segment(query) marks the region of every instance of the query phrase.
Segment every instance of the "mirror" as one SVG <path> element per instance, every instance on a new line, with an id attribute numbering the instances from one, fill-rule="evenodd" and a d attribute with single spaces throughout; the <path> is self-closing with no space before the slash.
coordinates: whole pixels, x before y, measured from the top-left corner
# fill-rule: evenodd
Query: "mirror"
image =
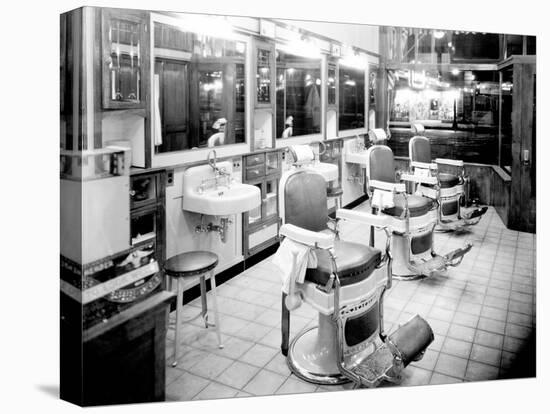
<path id="1" fill-rule="evenodd" d="M 321 59 L 297 56 L 277 49 L 276 54 L 276 134 L 277 138 L 289 138 L 295 136 L 314 134 L 321 132 Z"/>
<path id="2" fill-rule="evenodd" d="M 365 70 L 348 67 L 341 65 L 339 69 L 339 131 L 345 130 L 361 128 L 365 127 Z"/>
<path id="3" fill-rule="evenodd" d="M 246 43 L 242 41 L 204 35 L 178 27 L 158 22 L 154 22 L 154 51 L 155 59 L 153 97 L 154 141 L 156 154 L 196 148 L 218 146 L 245 142 L 245 68 Z"/>

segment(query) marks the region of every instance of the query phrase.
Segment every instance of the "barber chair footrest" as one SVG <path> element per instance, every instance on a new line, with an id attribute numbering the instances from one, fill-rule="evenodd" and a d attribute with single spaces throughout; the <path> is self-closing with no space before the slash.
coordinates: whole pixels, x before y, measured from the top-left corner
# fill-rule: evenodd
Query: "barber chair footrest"
<path id="1" fill-rule="evenodd" d="M 487 205 L 482 207 L 478 207 L 467 209 L 461 209 L 461 217 L 466 220 L 471 220 L 482 217 L 487 211 L 488 209 Z"/>
<path id="2" fill-rule="evenodd" d="M 394 356 L 386 344 L 382 344 L 379 348 L 358 364 L 349 369 L 350 372 L 360 380 L 360 386 L 372 387 L 376 387 L 381 381 L 385 380 L 391 382 L 397 382 L 401 379 L 399 373 L 396 375 L 394 367 Z"/>
<path id="3" fill-rule="evenodd" d="M 435 256 L 430 260 L 423 262 L 415 262 L 414 267 L 417 273 L 417 274 L 430 277 L 434 272 L 446 270 L 447 262 L 444 256 Z"/>

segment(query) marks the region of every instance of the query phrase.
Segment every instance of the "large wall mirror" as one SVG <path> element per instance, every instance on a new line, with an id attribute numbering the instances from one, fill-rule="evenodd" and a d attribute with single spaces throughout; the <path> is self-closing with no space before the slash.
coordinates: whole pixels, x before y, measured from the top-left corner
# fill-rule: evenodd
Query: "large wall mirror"
<path id="1" fill-rule="evenodd" d="M 321 133 L 321 59 L 298 56 L 277 49 L 276 54 L 276 138 L 287 138 L 304 135 Z"/>
<path id="2" fill-rule="evenodd" d="M 340 64 L 339 71 L 339 112 L 338 127 L 340 131 L 361 128 L 365 128 L 365 70 L 346 66 Z"/>
<path id="3" fill-rule="evenodd" d="M 154 21 L 154 70 L 153 101 L 153 139 L 156 153 L 164 153 L 198 148 L 232 144 L 245 142 L 245 67 L 246 43 L 243 41 L 201 34 L 185 28 L 185 24 L 176 26 Z"/>

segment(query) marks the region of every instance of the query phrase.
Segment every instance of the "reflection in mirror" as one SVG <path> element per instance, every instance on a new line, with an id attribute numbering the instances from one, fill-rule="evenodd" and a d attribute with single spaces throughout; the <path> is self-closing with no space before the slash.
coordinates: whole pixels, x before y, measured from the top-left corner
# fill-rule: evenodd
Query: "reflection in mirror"
<path id="1" fill-rule="evenodd" d="M 328 65 L 328 74 L 327 85 L 328 91 L 327 102 L 329 106 L 337 105 L 336 104 L 336 66 L 332 65 Z"/>
<path id="2" fill-rule="evenodd" d="M 350 129 L 363 128 L 365 124 L 365 71 L 362 69 L 340 66 L 339 71 L 339 131 Z"/>
<path id="3" fill-rule="evenodd" d="M 378 71 L 378 67 L 371 65 L 369 68 L 368 94 L 368 130 L 376 128 L 376 87 Z"/>
<path id="4" fill-rule="evenodd" d="M 140 37 L 139 32 L 141 28 L 139 23 L 120 19 L 110 19 L 108 30 L 108 39 L 110 46 L 110 54 L 109 71 L 111 84 L 110 91 L 110 99 L 114 101 L 136 102 L 140 102 L 140 74 Z"/>
<path id="5" fill-rule="evenodd" d="M 161 153 L 245 142 L 245 64 L 246 46 L 244 42 L 203 35 L 174 26 L 156 22 L 154 26 L 155 54 L 155 84 L 153 90 L 154 133 L 155 153 Z"/>
<path id="6" fill-rule="evenodd" d="M 321 132 L 321 60 L 293 55 L 277 49 L 276 54 L 277 69 L 276 102 L 276 138 L 282 138 L 319 133 Z"/>

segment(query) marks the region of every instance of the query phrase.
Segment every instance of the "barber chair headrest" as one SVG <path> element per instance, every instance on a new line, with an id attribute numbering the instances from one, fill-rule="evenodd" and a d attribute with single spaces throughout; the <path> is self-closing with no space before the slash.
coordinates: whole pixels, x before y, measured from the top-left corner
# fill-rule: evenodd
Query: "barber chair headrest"
<path id="1" fill-rule="evenodd" d="M 418 123 L 414 123 L 411 125 L 411 129 L 412 133 L 416 135 L 424 133 L 425 129 L 423 125 Z"/>
<path id="2" fill-rule="evenodd" d="M 293 224 L 302 228 L 313 231 L 321 231 L 327 229 L 327 220 L 328 214 L 327 207 L 326 182 L 322 175 L 306 170 L 302 170 L 291 175 L 286 181 L 284 188 L 284 205 L 285 223 Z"/>
<path id="3" fill-rule="evenodd" d="M 429 139 L 425 137 L 421 136 L 415 136 L 409 140 L 409 154 L 411 161 L 416 162 L 431 163 L 431 148 Z"/>
<path id="4" fill-rule="evenodd" d="M 314 158 L 314 153 L 312 148 L 308 145 L 294 145 L 288 147 L 289 151 L 293 158 L 295 163 L 306 163 L 312 161 Z"/>
<path id="5" fill-rule="evenodd" d="M 387 135 L 384 129 L 380 128 L 375 128 L 368 131 L 369 140 L 374 143 L 385 140 L 387 139 Z"/>
<path id="6" fill-rule="evenodd" d="M 376 145 L 369 148 L 368 153 L 368 159 L 367 172 L 369 180 L 378 180 L 380 181 L 394 183 L 396 175 L 395 174 L 394 159 L 392 150 L 388 146 L 382 145 Z"/>

